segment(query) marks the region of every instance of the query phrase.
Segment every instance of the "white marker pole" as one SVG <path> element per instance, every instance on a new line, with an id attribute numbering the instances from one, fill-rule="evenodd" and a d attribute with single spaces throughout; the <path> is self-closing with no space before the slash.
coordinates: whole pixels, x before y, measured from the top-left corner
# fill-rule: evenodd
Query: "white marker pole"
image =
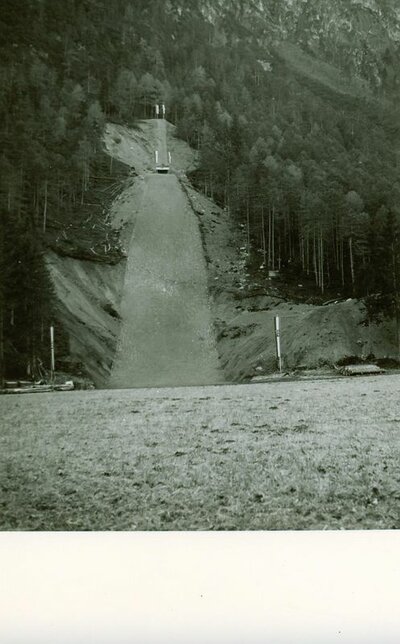
<path id="1" fill-rule="evenodd" d="M 171 154 L 169 151 L 168 153 L 169 163 L 171 166 L 172 160 Z"/>
<path id="2" fill-rule="evenodd" d="M 50 338 L 51 358 L 51 382 L 54 382 L 55 368 L 55 361 L 54 340 L 54 327 L 52 324 L 50 327 Z"/>
<path id="3" fill-rule="evenodd" d="M 277 359 L 278 363 L 279 371 L 282 372 L 282 358 L 281 354 L 280 333 L 280 320 L 279 316 L 275 316 L 274 319 L 275 330 L 276 348 Z"/>
<path id="4" fill-rule="evenodd" d="M 158 150 L 156 150 L 155 153 L 156 165 L 158 165 Z"/>
<path id="5" fill-rule="evenodd" d="M 165 106 L 165 104 L 162 104 L 163 119 L 164 118 L 165 118 L 166 111 Z"/>
<path id="6" fill-rule="evenodd" d="M 159 113 L 159 105 L 157 104 L 155 106 L 156 116 L 158 119 Z"/>

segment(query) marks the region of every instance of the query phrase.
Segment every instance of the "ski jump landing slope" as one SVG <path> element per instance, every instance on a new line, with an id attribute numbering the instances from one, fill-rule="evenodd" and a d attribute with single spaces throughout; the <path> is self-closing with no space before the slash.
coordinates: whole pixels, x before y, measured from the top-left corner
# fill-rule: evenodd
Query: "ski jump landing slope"
<path id="1" fill-rule="evenodd" d="M 163 119 L 159 119 L 154 122 L 155 124 L 158 143 L 158 147 L 159 161 L 161 165 L 168 166 L 169 162 L 167 143 L 166 121 Z"/>
<path id="2" fill-rule="evenodd" d="M 208 297 L 205 261 L 197 219 L 176 176 L 172 174 L 145 173 L 142 194 L 142 202 L 138 211 L 128 254 L 128 260 L 121 306 L 122 323 L 121 332 L 110 380 L 110 386 L 116 388 L 210 384 L 222 382 L 223 378 L 218 363 L 218 356 L 215 346 Z M 164 129 L 155 123 L 155 131 L 165 134 Z"/>

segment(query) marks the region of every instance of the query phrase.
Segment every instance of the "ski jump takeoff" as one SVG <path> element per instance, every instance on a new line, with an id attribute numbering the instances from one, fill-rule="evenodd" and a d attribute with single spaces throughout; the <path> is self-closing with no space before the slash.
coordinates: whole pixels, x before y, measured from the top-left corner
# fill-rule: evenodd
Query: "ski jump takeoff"
<path id="1" fill-rule="evenodd" d="M 165 174 L 169 172 L 171 161 L 171 155 L 167 148 L 166 125 L 165 116 L 166 114 L 165 103 L 155 105 L 155 114 L 157 119 L 159 119 L 157 124 L 158 138 L 158 149 L 155 150 L 155 166 L 156 172 Z"/>

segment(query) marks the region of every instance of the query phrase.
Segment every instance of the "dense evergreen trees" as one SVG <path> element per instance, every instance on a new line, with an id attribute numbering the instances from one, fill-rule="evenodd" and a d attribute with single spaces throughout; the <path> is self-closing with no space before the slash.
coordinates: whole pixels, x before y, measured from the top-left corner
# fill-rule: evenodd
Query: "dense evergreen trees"
<path id="1" fill-rule="evenodd" d="M 52 314 L 53 298 L 42 254 L 58 221 L 78 235 L 79 221 L 90 211 L 86 198 L 105 171 L 100 134 L 107 119 L 134 124 L 136 119 L 151 117 L 156 100 L 167 102 L 168 118 L 178 126 L 178 133 L 200 152 L 200 165 L 192 180 L 246 226 L 250 268 L 264 270 L 281 268 L 313 283 L 322 296 L 331 291 L 360 296 L 382 292 L 397 300 L 399 251 L 398 232 L 398 113 L 391 99 L 398 94 L 398 48 L 389 40 L 374 51 L 370 46 L 352 58 L 328 33 L 324 35 L 318 11 L 297 15 L 296 3 L 267 2 L 261 15 L 239 0 L 215 5 L 199 0 L 3 0 L 0 21 L 0 135 L 2 144 L 0 158 L 0 373 L 20 373 L 46 359 L 42 332 Z M 302 45 L 308 58 L 276 45 L 287 37 Z M 360 85 L 350 75 L 357 71 L 369 85 Z M 319 34 L 317 44 L 309 44 L 314 31 Z M 324 66 L 324 60 L 339 65 L 337 69 Z M 390 4 L 387 17 L 393 21 Z"/>
<path id="2" fill-rule="evenodd" d="M 397 260 L 398 249 L 396 244 L 389 246 L 367 234 L 369 229 L 384 230 L 389 217 L 393 231 L 397 229 L 399 212 L 397 147 L 398 143 L 398 115 L 395 106 L 387 100 L 383 102 L 368 88 L 361 95 L 358 86 L 354 91 L 345 76 L 310 57 L 291 65 L 291 54 L 283 57 L 281 49 L 271 46 L 261 49 L 260 42 L 251 42 L 248 34 L 234 41 L 225 26 L 217 25 L 218 41 L 212 40 L 213 57 L 203 54 L 202 87 L 186 87 L 183 112 L 179 113 L 178 128 L 181 135 L 200 150 L 201 168 L 193 177 L 197 184 L 214 197 L 247 227 L 250 250 L 250 262 L 254 267 L 291 269 L 302 281 L 310 275 L 321 294 L 330 292 L 361 296 L 376 292 L 387 292 L 397 288 L 394 274 L 381 269 Z M 313 72 L 299 67 L 304 60 L 310 64 Z"/>

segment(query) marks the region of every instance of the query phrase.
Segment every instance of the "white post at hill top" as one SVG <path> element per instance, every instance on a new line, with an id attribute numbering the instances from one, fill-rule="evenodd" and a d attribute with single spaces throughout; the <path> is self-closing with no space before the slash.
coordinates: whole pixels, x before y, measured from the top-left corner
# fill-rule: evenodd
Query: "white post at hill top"
<path id="1" fill-rule="evenodd" d="M 54 325 L 50 326 L 50 338 L 51 358 L 51 382 L 55 381 L 54 380 L 55 370 L 55 361 L 54 340 Z"/>
<path id="2" fill-rule="evenodd" d="M 159 105 L 157 104 L 155 106 L 156 116 L 158 119 L 159 113 Z"/>
<path id="3" fill-rule="evenodd" d="M 274 319 L 275 332 L 276 348 L 276 352 L 279 370 L 281 373 L 282 371 L 282 358 L 281 354 L 280 333 L 280 320 L 279 316 L 275 316 Z"/>
<path id="4" fill-rule="evenodd" d="M 165 104 L 163 102 L 162 106 L 162 110 L 163 118 L 165 118 L 166 112 Z"/>

